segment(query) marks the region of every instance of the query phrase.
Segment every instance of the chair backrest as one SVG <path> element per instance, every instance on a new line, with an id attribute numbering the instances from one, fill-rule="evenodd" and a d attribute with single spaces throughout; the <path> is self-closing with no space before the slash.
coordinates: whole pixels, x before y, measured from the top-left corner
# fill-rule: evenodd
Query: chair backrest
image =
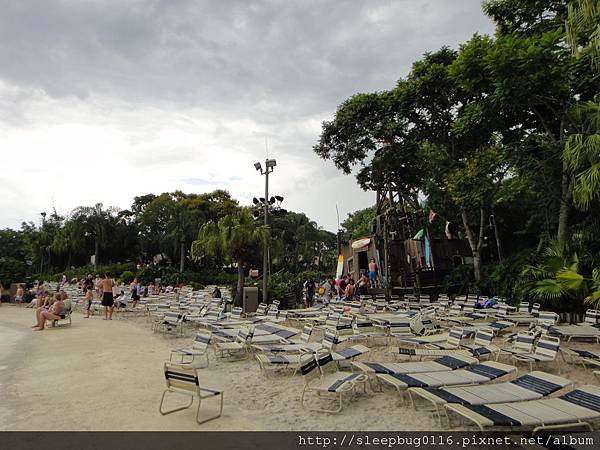
<path id="1" fill-rule="evenodd" d="M 399 320 L 392 320 L 388 321 L 387 325 L 390 333 L 397 334 L 401 334 L 412 335 L 411 324 L 409 320 L 407 319 L 402 320 L 398 319 Z"/>
<path id="2" fill-rule="evenodd" d="M 471 304 L 466 304 L 463 306 L 462 313 L 465 314 L 472 314 L 474 311 L 474 306 Z"/>
<path id="3" fill-rule="evenodd" d="M 325 326 L 333 328 L 337 326 L 340 316 L 340 314 L 336 313 L 330 313 L 326 319 L 325 322 Z"/>
<path id="4" fill-rule="evenodd" d="M 303 376 L 303 378 L 306 385 L 315 379 L 320 378 L 321 374 L 317 361 L 315 357 L 312 353 L 300 354 L 300 371 Z"/>
<path id="5" fill-rule="evenodd" d="M 554 359 L 557 355 L 560 347 L 560 340 L 558 337 L 545 335 L 540 337 L 535 347 L 534 353 L 539 355 L 543 355 Z"/>
<path id="6" fill-rule="evenodd" d="M 304 326 L 301 333 L 300 338 L 303 342 L 308 342 L 313 331 L 313 326 L 309 324 Z"/>
<path id="7" fill-rule="evenodd" d="M 181 314 L 177 312 L 166 312 L 165 314 L 164 312 L 163 320 L 166 322 L 172 323 L 176 323 L 180 321 L 181 319 Z"/>
<path id="8" fill-rule="evenodd" d="M 231 318 L 236 320 L 240 320 L 241 319 L 242 311 L 243 311 L 241 307 L 236 307 L 232 309 L 231 314 Z"/>
<path id="9" fill-rule="evenodd" d="M 169 362 L 164 362 L 164 372 L 167 389 L 175 390 L 199 393 L 199 384 L 197 368 L 182 365 Z"/>
<path id="10" fill-rule="evenodd" d="M 453 327 L 449 332 L 447 340 L 447 344 L 453 346 L 457 347 L 461 345 L 460 344 L 462 340 L 464 331 L 462 327 Z"/>
<path id="11" fill-rule="evenodd" d="M 272 303 L 272 305 L 276 307 L 278 309 L 279 309 L 280 303 L 280 301 L 278 300 L 273 300 Z"/>
<path id="12" fill-rule="evenodd" d="M 420 294 L 419 297 L 419 302 L 422 306 L 423 304 L 427 305 L 431 303 L 431 298 L 429 294 Z"/>
<path id="13" fill-rule="evenodd" d="M 518 333 L 515 339 L 513 346 L 518 349 L 523 350 L 530 353 L 533 349 L 534 342 L 536 338 L 536 333 L 530 331 L 528 332 L 524 332 Z"/>
<path id="14" fill-rule="evenodd" d="M 340 320 L 335 327 L 336 332 L 339 336 L 346 335 L 350 335 L 354 334 L 354 330 L 352 325 L 352 321 L 344 320 Z"/>
<path id="15" fill-rule="evenodd" d="M 529 314 L 529 302 L 521 302 L 519 305 L 518 312 L 524 314 Z"/>
<path id="16" fill-rule="evenodd" d="M 498 306 L 498 310 L 497 315 L 500 316 L 508 316 L 509 312 L 509 307 L 507 304 L 503 303 L 499 303 Z"/>
<path id="17" fill-rule="evenodd" d="M 375 331 L 374 323 L 368 320 L 357 320 L 355 323 L 356 329 L 358 333 L 371 333 Z"/>
<path id="18" fill-rule="evenodd" d="M 462 313 L 462 309 L 461 305 L 457 304 L 454 304 L 450 306 L 448 313 L 449 315 L 456 316 L 460 315 Z"/>
<path id="19" fill-rule="evenodd" d="M 539 315 L 540 307 L 541 307 L 540 303 L 533 303 L 531 313 L 532 315 L 537 316 Z"/>
<path id="20" fill-rule="evenodd" d="M 207 350 L 209 345 L 212 338 L 212 333 L 208 331 L 202 331 L 197 333 L 192 345 L 193 349 L 204 352 Z"/>
<path id="21" fill-rule="evenodd" d="M 247 329 L 245 328 L 241 328 L 238 333 L 238 335 L 236 339 L 237 342 L 243 344 L 247 344 L 251 343 L 254 333 L 254 327 L 252 326 Z"/>
<path id="22" fill-rule="evenodd" d="M 489 328 L 481 328 L 477 330 L 474 340 L 474 344 L 485 347 L 491 344 L 494 336 L 494 331 Z"/>
<path id="23" fill-rule="evenodd" d="M 326 330 L 323 337 L 322 343 L 323 347 L 330 350 L 334 348 L 339 342 L 338 336 L 336 332 L 331 332 L 333 331 Z"/>
<path id="24" fill-rule="evenodd" d="M 584 323 L 594 325 L 597 323 L 600 312 L 596 310 L 588 309 L 585 314 L 585 316 Z"/>
<path id="25" fill-rule="evenodd" d="M 268 305 L 264 303 L 259 303 L 256 312 L 257 315 L 265 315 L 267 311 Z"/>
<path id="26" fill-rule="evenodd" d="M 334 373 L 339 371 L 337 363 L 334 361 L 332 356 L 329 350 L 321 349 L 316 353 L 315 357 L 320 370 L 323 375 L 330 373 Z"/>
<path id="27" fill-rule="evenodd" d="M 277 317 L 279 313 L 278 309 L 276 307 L 272 307 L 268 310 L 267 315 L 267 317 L 276 318 L 278 318 Z"/>
<path id="28" fill-rule="evenodd" d="M 542 326 L 543 327 L 548 327 L 556 324 L 558 320 L 558 314 L 557 314 L 553 312 L 541 311 L 538 316 L 538 325 Z"/>

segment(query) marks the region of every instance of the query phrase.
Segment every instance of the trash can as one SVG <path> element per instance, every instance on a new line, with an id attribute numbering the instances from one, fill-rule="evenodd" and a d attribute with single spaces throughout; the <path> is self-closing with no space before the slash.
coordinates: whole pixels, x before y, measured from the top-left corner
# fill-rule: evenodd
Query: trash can
<path id="1" fill-rule="evenodd" d="M 251 313 L 256 311 L 258 307 L 258 287 L 244 287 L 243 304 L 243 313 Z"/>

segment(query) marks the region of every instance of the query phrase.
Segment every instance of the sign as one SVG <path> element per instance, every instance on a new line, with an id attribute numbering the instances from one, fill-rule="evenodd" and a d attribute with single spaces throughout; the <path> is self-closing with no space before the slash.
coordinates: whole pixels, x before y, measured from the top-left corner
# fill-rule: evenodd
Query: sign
<path id="1" fill-rule="evenodd" d="M 359 249 L 368 246 L 370 242 L 370 238 L 362 238 L 355 241 L 353 241 L 352 246 L 353 249 Z"/>
<path id="2" fill-rule="evenodd" d="M 343 273 L 344 258 L 343 255 L 339 255 L 338 258 L 338 260 L 336 272 L 336 279 L 342 278 L 341 277 Z"/>
<path id="3" fill-rule="evenodd" d="M 257 269 L 251 269 L 249 272 L 250 277 L 257 278 L 259 275 L 259 270 Z"/>

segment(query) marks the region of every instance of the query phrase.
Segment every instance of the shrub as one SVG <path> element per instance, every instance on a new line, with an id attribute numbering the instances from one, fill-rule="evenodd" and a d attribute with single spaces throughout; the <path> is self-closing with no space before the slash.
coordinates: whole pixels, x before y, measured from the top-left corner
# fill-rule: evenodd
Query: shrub
<path id="1" fill-rule="evenodd" d="M 129 284 L 134 280 L 135 276 L 134 272 L 130 271 L 125 271 L 121 273 L 120 277 L 120 281 L 125 284 Z"/>

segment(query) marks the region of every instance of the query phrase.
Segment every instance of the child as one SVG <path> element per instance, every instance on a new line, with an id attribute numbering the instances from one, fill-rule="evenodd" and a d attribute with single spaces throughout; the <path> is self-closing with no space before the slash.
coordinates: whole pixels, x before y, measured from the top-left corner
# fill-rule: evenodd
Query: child
<path id="1" fill-rule="evenodd" d="M 87 301 L 86 310 L 86 316 L 83 317 L 85 318 L 89 318 L 91 313 L 91 309 L 93 297 L 93 292 L 91 289 L 87 289 L 85 293 L 85 300 Z"/>

